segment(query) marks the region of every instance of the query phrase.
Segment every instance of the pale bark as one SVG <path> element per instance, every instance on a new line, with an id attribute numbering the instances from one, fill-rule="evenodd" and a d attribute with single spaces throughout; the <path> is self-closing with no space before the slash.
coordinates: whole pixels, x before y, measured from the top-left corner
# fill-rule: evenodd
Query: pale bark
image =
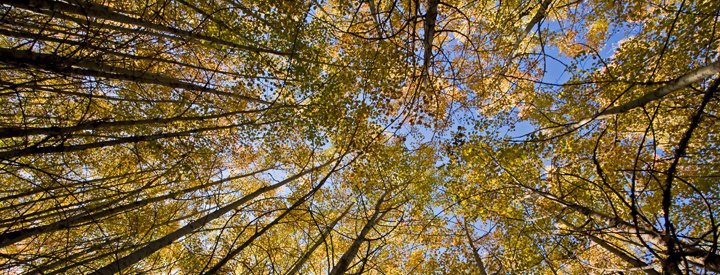
<path id="1" fill-rule="evenodd" d="M 91 274 L 111 274 L 118 273 L 129 266 L 134 264 L 161 249 L 171 244 L 175 241 L 187 235 L 204 226 L 208 223 L 237 208 L 263 194 L 281 187 L 289 183 L 321 168 L 336 160 L 332 160 L 323 164 L 304 171 L 275 184 L 260 188 L 253 192 L 192 222 L 178 229 L 173 232 L 147 244 L 143 247 L 95 271 Z"/>
<path id="2" fill-rule="evenodd" d="M 328 225 L 326 227 L 324 231 L 319 235 L 315 241 L 301 257 L 294 263 L 293 268 L 285 275 L 292 275 L 297 274 L 301 270 L 305 263 L 310 257 L 317 248 L 324 243 L 326 238 L 327 238 L 338 223 L 342 219 L 347 215 L 352 208 L 353 205 L 350 205 L 339 216 Z"/>
<path id="3" fill-rule="evenodd" d="M 650 103 L 661 99 L 674 92 L 720 72 L 720 61 L 718 61 L 693 70 L 657 89 L 628 102 L 618 106 L 608 108 L 598 113 L 591 117 L 570 124 L 565 127 L 565 131 L 573 131 L 585 125 L 594 120 L 606 119 L 614 115 L 621 114 L 636 108 L 642 107 Z"/>
<path id="4" fill-rule="evenodd" d="M 514 59 L 522 41 L 527 37 L 535 26 L 541 22 L 541 20 L 545 18 L 547 10 L 550 6 L 553 0 L 544 0 L 533 17 L 530 22 L 527 23 L 522 33 L 518 37 L 513 45 L 510 61 L 507 63 L 511 63 Z"/>
<path id="5" fill-rule="evenodd" d="M 632 224 L 619 218 L 610 216 L 593 210 L 589 208 L 565 201 L 548 194 L 543 196 L 561 205 L 594 219 L 602 222 L 611 227 L 616 227 L 630 234 L 637 233 L 644 241 L 659 245 L 665 243 L 665 236 L 661 233 L 656 231 Z M 716 272 L 720 272 L 720 258 L 717 254 L 711 253 L 695 246 L 689 245 L 679 242 L 678 244 L 686 255 L 689 262 L 699 266 L 703 266 L 709 271 Z M 667 254 L 667 251 L 659 251 L 662 253 Z"/>
<path id="6" fill-rule="evenodd" d="M 655 230 L 645 228 L 642 226 L 633 224 L 623 220 L 618 217 L 613 217 L 586 207 L 570 202 L 564 200 L 547 192 L 542 191 L 527 185 L 521 181 L 510 171 L 505 168 L 498 160 L 493 157 L 493 161 L 498 165 L 513 178 L 517 185 L 549 200 L 559 205 L 584 215 L 595 220 L 602 222 L 611 227 L 616 227 L 630 234 L 636 233 L 639 238 L 643 238 L 642 241 L 646 241 L 657 245 L 661 245 L 665 243 L 665 238 L 664 234 Z M 706 251 L 694 245 L 689 245 L 682 242 L 677 242 L 683 252 L 683 256 L 691 263 L 699 266 L 703 266 L 706 270 L 714 272 L 720 272 L 720 256 L 713 252 Z M 667 253 L 667 251 L 659 251 L 662 253 Z"/>
<path id="7" fill-rule="evenodd" d="M 228 253 L 217 263 L 206 272 L 203 274 L 209 275 L 218 273 L 221 268 L 246 248 L 254 241 L 274 226 L 278 224 L 281 220 L 291 212 L 304 203 L 315 193 L 322 188 L 322 187 L 335 170 L 333 168 L 313 189 L 295 202 L 272 221 L 254 234 L 239 246 Z"/>
<path id="8" fill-rule="evenodd" d="M 71 217 L 46 225 L 23 229 L 6 233 L 0 234 L 0 248 L 7 246 L 40 234 L 45 234 L 67 229 L 89 222 L 93 222 L 104 218 L 153 203 L 173 198 L 185 194 L 233 180 L 251 176 L 269 169 L 263 169 L 248 174 L 244 174 L 205 184 L 173 192 L 160 196 L 133 202 L 119 206 L 107 208 L 119 202 L 119 199 L 102 205 L 102 206 L 87 211 L 89 214 L 78 215 Z M 128 197 L 143 190 L 143 187 L 123 197 Z"/>
<path id="9" fill-rule="evenodd" d="M 580 232 L 589 238 L 594 242 L 602 247 L 607 251 L 631 265 L 636 268 L 642 269 L 646 274 L 653 275 L 659 275 L 660 273 L 647 264 L 643 262 L 637 258 L 629 254 L 610 244 L 604 240 L 594 235 L 580 229 L 568 222 L 563 219 L 558 219 L 562 224 L 569 227 L 573 229 L 573 231 Z"/>

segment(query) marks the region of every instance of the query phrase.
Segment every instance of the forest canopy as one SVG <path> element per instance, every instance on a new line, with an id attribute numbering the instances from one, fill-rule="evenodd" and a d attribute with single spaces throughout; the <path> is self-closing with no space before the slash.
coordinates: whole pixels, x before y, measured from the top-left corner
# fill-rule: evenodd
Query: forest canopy
<path id="1" fill-rule="evenodd" d="M 0 271 L 10 274 L 509 274 L 693 274 L 720 273 L 720 183 L 720 92 L 720 1 L 513 0 L 489 1 L 440 0 L 284 1 L 211 0 L 0 0 Z"/>

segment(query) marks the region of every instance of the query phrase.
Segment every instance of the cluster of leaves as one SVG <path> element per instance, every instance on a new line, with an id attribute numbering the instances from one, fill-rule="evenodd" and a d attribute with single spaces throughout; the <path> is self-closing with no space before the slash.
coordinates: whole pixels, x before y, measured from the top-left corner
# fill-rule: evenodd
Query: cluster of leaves
<path id="1" fill-rule="evenodd" d="M 536 1 L 395 0 L 343 1 L 154 0 L 150 1 L 52 0 L 0 0 L 0 153 L 0 269 L 9 273 L 281 273 L 285 274 L 572 273 L 642 272 L 652 274 L 720 272 L 718 205 L 720 201 L 720 129 L 718 121 L 720 74 L 720 1 L 645 2 L 548 0 Z"/>

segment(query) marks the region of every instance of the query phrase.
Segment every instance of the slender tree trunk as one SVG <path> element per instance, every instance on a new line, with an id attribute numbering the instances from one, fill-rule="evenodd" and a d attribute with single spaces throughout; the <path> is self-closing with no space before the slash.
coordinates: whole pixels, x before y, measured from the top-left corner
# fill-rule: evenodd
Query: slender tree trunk
<path id="1" fill-rule="evenodd" d="M 0 248 L 13 244 L 39 234 L 45 234 L 71 228 L 85 223 L 94 221 L 153 203 L 158 202 L 209 187 L 233 180 L 251 176 L 269 169 L 264 169 L 251 173 L 237 176 L 181 190 L 164 195 L 134 202 L 119 206 L 108 208 L 103 210 L 103 208 L 117 204 L 119 201 L 142 191 L 145 188 L 140 188 L 132 193 L 88 211 L 91 214 L 79 215 L 75 216 L 46 225 L 23 229 L 11 232 L 0 234 Z"/>
<path id="2" fill-rule="evenodd" d="M 55 37 L 50 35 L 41 35 L 37 33 L 29 32 L 21 32 L 10 30 L 0 29 L 0 34 L 3 35 L 39 41 L 54 42 L 54 43 L 70 45 L 98 51 L 103 53 L 106 55 L 111 55 L 132 60 L 138 60 L 169 64 L 175 65 L 188 68 L 196 69 L 204 72 L 224 74 L 239 77 L 249 77 L 249 76 L 230 71 L 226 71 L 183 62 L 171 59 L 158 58 L 157 55 L 161 55 L 161 52 L 144 55 L 138 55 L 121 52 L 122 49 L 114 49 L 97 45 L 89 42 Z M 266 78 L 262 76 L 250 76 L 254 78 Z"/>
<path id="3" fill-rule="evenodd" d="M 424 28 L 424 57 L 423 69 L 427 77 L 429 77 L 429 67 L 431 66 L 432 58 L 433 43 L 435 32 L 435 28 L 438 11 L 439 0 L 427 0 L 427 11 L 425 15 Z"/>
<path id="4" fill-rule="evenodd" d="M 635 225 L 616 217 L 612 217 L 583 206 L 567 202 L 556 197 L 551 200 L 561 205 L 599 221 L 603 222 L 609 226 L 613 227 L 617 227 L 630 234 L 636 232 L 648 241 L 657 245 L 661 245 L 665 243 L 664 237 L 661 233 Z M 711 253 L 695 246 L 689 245 L 682 243 L 678 243 L 690 262 L 700 266 L 704 266 L 709 271 L 720 272 L 720 258 L 717 254 Z M 667 253 L 666 250 L 661 253 Z"/>
<path id="5" fill-rule="evenodd" d="M 77 6 L 72 4 L 58 1 L 46 0 L 1 0 L 0 3 L 8 4 L 16 7 L 33 11 L 51 16 L 56 16 L 58 11 L 67 14 L 73 14 L 85 17 L 86 16 L 113 21 L 118 23 L 134 25 L 164 33 L 188 40 L 200 40 L 252 52 L 257 52 L 268 53 L 276 55 L 286 56 L 291 54 L 285 52 L 239 44 L 214 37 L 208 36 L 194 32 L 149 22 L 139 18 L 134 18 L 124 14 L 115 11 L 108 7 L 87 2 L 83 2 L 81 6 Z"/>
<path id="6" fill-rule="evenodd" d="M 241 252 L 255 240 L 277 224 L 287 215 L 305 202 L 323 186 L 335 170 L 333 168 L 313 189 L 295 202 L 287 209 L 259 231 L 254 234 L 244 242 L 236 248 L 232 250 L 217 263 L 206 272 L 204 274 L 208 275 L 215 274 L 228 262 Z"/>
<path id="7" fill-rule="evenodd" d="M 133 120 L 119 120 L 115 121 L 107 120 L 97 120 L 80 123 L 74 126 L 62 127 L 39 127 L 35 128 L 11 127 L 0 128 L 0 138 L 7 138 L 29 136 L 36 135 L 57 136 L 66 135 L 74 132 L 86 130 L 95 130 L 115 127 L 144 125 L 161 124 L 168 124 L 176 122 L 189 121 L 204 121 L 212 119 L 227 117 L 235 115 L 257 112 L 262 110 L 245 110 L 201 116 L 190 116 L 186 117 L 180 116 L 164 118 L 157 118 Z"/>
<path id="8" fill-rule="evenodd" d="M 635 231 L 639 235 L 647 239 L 654 244 L 661 245 L 665 243 L 664 237 L 661 233 L 651 229 L 647 229 L 641 226 L 636 226 L 617 217 L 612 217 L 589 208 L 574 203 L 568 202 L 549 193 L 534 188 L 523 183 L 510 171 L 505 168 L 498 160 L 493 157 L 493 161 L 498 165 L 513 178 L 517 185 L 541 196 L 546 198 L 555 203 L 594 219 L 603 222 L 612 227 L 617 227 L 631 234 Z M 709 271 L 716 272 L 720 272 L 720 256 L 713 252 L 704 250 L 693 245 L 688 245 L 681 242 L 677 242 L 684 254 L 679 256 L 686 256 L 688 261 L 696 265 L 705 267 Z"/>
<path id="9" fill-rule="evenodd" d="M 204 132 L 228 129 L 250 124 L 249 122 L 244 124 L 237 124 L 222 126 L 203 128 L 199 128 L 185 131 L 135 136 L 116 138 L 117 139 L 74 145 L 65 145 L 63 144 L 55 146 L 35 147 L 30 147 L 0 152 L 0 159 L 8 159 L 25 156 L 42 154 L 63 153 L 73 152 L 118 145 L 129 143 L 136 143 L 185 136 Z"/>
<path id="10" fill-rule="evenodd" d="M 720 61 L 718 61 L 693 70 L 686 74 L 668 83 L 662 87 L 643 95 L 640 97 L 618 106 L 608 108 L 593 116 L 574 123 L 569 124 L 565 127 L 566 131 L 571 131 L 581 127 L 586 124 L 594 120 L 610 118 L 610 116 L 627 112 L 633 109 L 641 107 L 655 101 L 659 100 L 676 91 L 720 72 Z"/>
<path id="11" fill-rule="evenodd" d="M 284 185 L 321 168 L 337 160 L 333 159 L 323 164 L 304 171 L 275 184 L 260 188 L 252 193 L 245 196 L 192 222 L 169 234 L 147 244 L 143 247 L 95 271 L 91 274 L 112 274 L 120 272 L 127 267 L 147 257 L 157 251 L 169 245 L 178 239 L 187 235 L 204 226 L 208 223 L 237 208 L 265 193 L 276 189 Z"/>
<path id="12" fill-rule="evenodd" d="M 143 71 L 139 71 L 103 64 L 97 61 L 86 59 L 80 59 L 60 56 L 55 54 L 37 53 L 31 51 L 0 48 L 0 63 L 3 63 L 19 67 L 32 67 L 57 73 L 109 78 L 148 84 L 160 85 L 165 87 L 205 92 L 212 94 L 231 97 L 251 102 L 266 104 L 270 104 L 270 102 L 236 93 L 228 92 L 182 80 L 160 74 Z"/>
<path id="13" fill-rule="evenodd" d="M 63 88 L 56 88 L 47 86 L 40 84 L 36 84 L 41 81 L 34 80 L 21 83 L 17 83 L 0 80 L 0 85 L 5 86 L 0 89 L 0 91 L 12 90 L 8 92 L 0 93 L 0 96 L 16 95 L 20 93 L 26 93 L 30 94 L 38 91 L 78 97 L 89 99 L 97 99 L 109 101 L 156 104 L 157 103 L 171 103 L 188 105 L 193 103 L 185 100 L 157 99 L 152 100 L 148 99 L 144 99 L 124 98 L 116 96 L 100 95 L 89 93 L 78 92 L 75 90 L 79 89 L 80 83 L 69 83 Z"/>
<path id="14" fill-rule="evenodd" d="M 659 275 L 661 274 L 647 264 L 633 256 L 619 249 L 600 238 L 581 229 L 580 229 L 561 218 L 559 220 L 562 224 L 571 228 L 576 232 L 580 232 L 602 247 L 607 251 L 619 258 L 623 260 L 634 267 L 642 269 L 646 274 L 651 275 Z"/>
<path id="15" fill-rule="evenodd" d="M 522 33 L 518 37 L 513 45 L 510 59 L 508 63 L 511 63 L 515 58 L 517 52 L 522 42 L 530 33 L 535 26 L 540 23 L 542 19 L 546 17 L 547 10 L 550 6 L 553 0 L 545 0 L 541 3 L 539 8 L 532 18 L 530 22 L 527 23 Z"/>
<path id="16" fill-rule="evenodd" d="M 720 85 L 720 78 L 714 80 L 705 94 L 699 107 L 694 115 L 692 116 L 690 125 L 683 135 L 675 152 L 672 163 L 666 172 L 667 176 L 663 187 L 662 198 L 662 206 L 664 225 L 664 229 L 667 235 L 665 242 L 668 252 L 668 256 L 663 263 L 664 269 L 673 271 L 671 273 L 681 274 L 679 266 L 681 260 L 678 254 L 680 252 L 676 246 L 678 241 L 675 233 L 675 229 L 670 216 L 673 202 L 672 189 L 673 183 L 679 162 L 681 157 L 685 156 L 686 151 L 689 145 L 690 140 L 694 131 L 699 125 L 703 115 L 705 108 L 710 101 Z"/>
<path id="17" fill-rule="evenodd" d="M 332 221 L 318 237 L 317 239 L 301 257 L 294 263 L 293 268 L 285 275 L 292 275 L 296 274 L 301 270 L 305 263 L 310 257 L 317 248 L 324 243 L 326 238 L 330 235 L 335 226 L 347 215 L 352 208 L 353 205 L 349 205 L 335 220 Z"/>
<path id="18" fill-rule="evenodd" d="M 468 228 L 468 224 L 464 224 L 464 230 L 466 234 L 470 248 L 471 248 L 473 257 L 479 270 L 479 274 L 482 275 L 487 275 L 486 268 L 477 248 L 475 246 L 474 241 L 470 232 Z"/>
<path id="19" fill-rule="evenodd" d="M 389 191 L 386 191 L 378 200 L 374 208 L 374 213 L 362 229 L 360 233 L 345 253 L 341 257 L 332 269 L 328 275 L 340 275 L 346 273 L 352 261 L 356 256 L 362 243 L 366 241 L 367 234 L 372 230 L 377 223 L 388 211 L 380 211 L 381 204 L 385 201 L 385 197 L 387 196 Z"/>
<path id="20" fill-rule="evenodd" d="M 87 258 L 76 262 L 72 260 L 63 261 L 59 261 L 51 265 L 47 266 L 43 266 L 34 270 L 33 272 L 29 272 L 28 274 L 68 274 L 68 272 L 74 268 L 81 266 L 87 265 L 95 261 L 108 257 L 116 255 L 123 253 L 130 250 L 134 248 L 133 246 L 128 246 L 116 250 L 103 253 L 99 255 Z M 82 256 L 86 256 L 87 254 L 79 254 L 72 255 L 76 257 Z M 63 267 L 53 271 L 48 271 L 59 266 L 63 266 Z M 104 243 L 105 246 L 108 246 L 108 243 Z"/>

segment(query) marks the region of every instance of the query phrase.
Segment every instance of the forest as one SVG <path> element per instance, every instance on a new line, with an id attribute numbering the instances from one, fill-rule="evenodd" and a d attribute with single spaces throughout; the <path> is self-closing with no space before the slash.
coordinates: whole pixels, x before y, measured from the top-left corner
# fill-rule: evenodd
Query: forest
<path id="1" fill-rule="evenodd" d="M 720 274 L 720 93 L 720 1 L 702 0 L 195 0 L 0 0 L 0 274 L 673 274 Z"/>

